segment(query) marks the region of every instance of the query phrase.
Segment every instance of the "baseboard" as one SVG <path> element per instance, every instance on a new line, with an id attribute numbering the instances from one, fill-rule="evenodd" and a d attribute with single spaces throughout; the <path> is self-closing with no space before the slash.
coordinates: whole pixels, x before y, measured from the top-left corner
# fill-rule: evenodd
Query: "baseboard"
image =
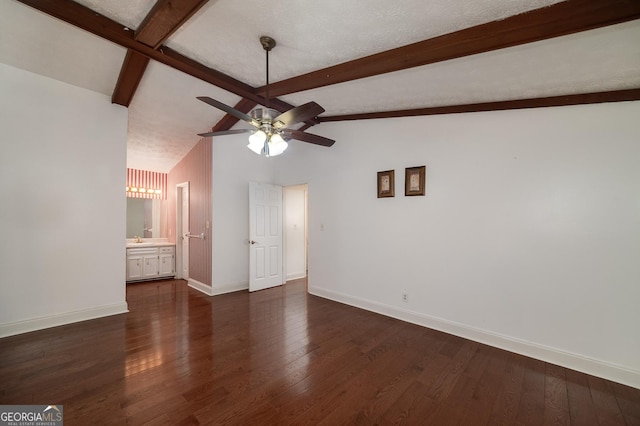
<path id="1" fill-rule="evenodd" d="M 304 272 L 302 272 L 300 273 L 287 274 L 286 277 L 286 281 L 294 280 L 304 278 L 306 277 L 306 273 Z"/>
<path id="2" fill-rule="evenodd" d="M 213 289 L 213 295 L 219 295 L 238 291 L 247 290 L 249 289 L 249 282 L 243 282 L 241 283 L 229 284 L 221 286 L 215 286 Z"/>
<path id="3" fill-rule="evenodd" d="M 213 295 L 211 286 L 205 284 L 193 279 L 189 278 L 187 280 L 188 286 L 205 294 L 211 296 Z"/>
<path id="4" fill-rule="evenodd" d="M 379 303 L 316 287 L 308 286 L 309 293 L 318 296 L 408 322 L 454 335 L 533 358 L 640 389 L 640 371 L 632 370 L 625 367 L 613 364 L 530 342 L 524 341 L 431 316 Z"/>
<path id="5" fill-rule="evenodd" d="M 248 289 L 248 283 L 241 283 L 219 286 L 212 287 L 192 279 L 188 279 L 188 286 L 189 286 L 207 295 L 212 296 L 224 294 Z"/>
<path id="6" fill-rule="evenodd" d="M 83 310 L 30 319 L 11 323 L 0 324 L 0 338 L 44 329 L 108 316 L 125 313 L 129 312 L 127 302 L 123 302 L 117 304 L 109 305 Z"/>

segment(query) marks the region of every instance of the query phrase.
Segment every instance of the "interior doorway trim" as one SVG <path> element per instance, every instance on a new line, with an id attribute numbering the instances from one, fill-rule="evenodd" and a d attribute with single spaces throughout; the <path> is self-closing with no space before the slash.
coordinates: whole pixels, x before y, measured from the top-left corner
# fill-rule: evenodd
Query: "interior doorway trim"
<path id="1" fill-rule="evenodd" d="M 185 237 L 184 235 L 189 232 L 189 229 L 184 229 L 183 222 L 184 215 L 186 214 L 188 219 L 189 212 L 183 212 L 183 197 L 185 193 L 189 196 L 189 182 L 187 181 L 176 185 L 176 264 L 176 278 L 188 280 L 189 279 L 188 270 L 185 277 L 184 267 L 185 261 L 188 269 L 189 257 L 188 246 L 189 242 L 187 237 L 186 242 L 186 251 L 184 248 Z"/>
<path id="2" fill-rule="evenodd" d="M 283 264 L 285 281 L 308 277 L 308 183 L 285 186 L 283 190 L 284 206 L 283 210 L 284 234 L 284 238 L 283 245 L 284 249 Z M 297 192 L 298 196 L 292 198 L 292 192 Z M 299 196 L 299 193 L 303 193 L 302 200 Z M 295 259 L 294 264 L 290 262 Z"/>

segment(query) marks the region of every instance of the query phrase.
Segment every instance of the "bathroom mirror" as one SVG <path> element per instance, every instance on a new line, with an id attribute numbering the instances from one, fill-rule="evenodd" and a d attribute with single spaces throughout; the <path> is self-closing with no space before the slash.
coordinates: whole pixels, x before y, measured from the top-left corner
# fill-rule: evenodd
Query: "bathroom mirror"
<path id="1" fill-rule="evenodd" d="M 126 238 L 133 238 L 137 237 L 148 238 L 157 238 L 161 237 L 161 212 L 162 200 L 157 199 L 127 198 L 127 219 Z"/>

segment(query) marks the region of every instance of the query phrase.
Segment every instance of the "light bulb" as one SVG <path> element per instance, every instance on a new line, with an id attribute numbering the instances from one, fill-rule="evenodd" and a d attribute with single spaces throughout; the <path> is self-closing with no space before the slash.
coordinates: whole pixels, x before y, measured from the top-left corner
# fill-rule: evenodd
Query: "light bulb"
<path id="1" fill-rule="evenodd" d="M 262 130 L 258 130 L 252 134 L 249 138 L 249 143 L 247 147 L 257 154 L 260 155 L 264 146 L 264 143 L 266 139 L 266 134 Z"/>
<path id="2" fill-rule="evenodd" d="M 276 156 L 281 154 L 288 148 L 288 143 L 284 140 L 280 134 L 275 134 L 271 136 L 269 143 L 269 152 L 270 156 Z"/>

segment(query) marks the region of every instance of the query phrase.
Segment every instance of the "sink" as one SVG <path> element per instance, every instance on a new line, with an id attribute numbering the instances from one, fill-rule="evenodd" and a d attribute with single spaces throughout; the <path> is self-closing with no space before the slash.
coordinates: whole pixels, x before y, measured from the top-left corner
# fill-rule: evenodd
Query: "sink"
<path id="1" fill-rule="evenodd" d="M 135 243 L 127 243 L 127 247 L 132 247 L 145 246 L 149 246 L 155 244 L 152 242 L 143 242 L 137 243 L 133 242 Z"/>

